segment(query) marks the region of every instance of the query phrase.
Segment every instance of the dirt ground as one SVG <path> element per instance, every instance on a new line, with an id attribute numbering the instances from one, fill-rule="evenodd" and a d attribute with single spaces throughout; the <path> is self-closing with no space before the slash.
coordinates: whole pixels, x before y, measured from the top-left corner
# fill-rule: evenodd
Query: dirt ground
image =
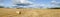
<path id="1" fill-rule="evenodd" d="M 12 9 L 0 8 L 0 17 L 60 17 L 60 9 Z M 18 14 L 16 13 L 16 11 L 20 11 L 22 13 Z"/>

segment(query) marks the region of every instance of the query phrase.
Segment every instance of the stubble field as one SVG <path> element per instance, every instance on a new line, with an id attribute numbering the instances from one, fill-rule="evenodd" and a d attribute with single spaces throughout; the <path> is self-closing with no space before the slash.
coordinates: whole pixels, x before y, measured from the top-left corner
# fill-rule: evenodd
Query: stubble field
<path id="1" fill-rule="evenodd" d="M 60 17 L 60 9 L 12 9 L 0 8 L 0 17 Z M 16 11 L 20 11 L 20 14 L 17 14 Z"/>

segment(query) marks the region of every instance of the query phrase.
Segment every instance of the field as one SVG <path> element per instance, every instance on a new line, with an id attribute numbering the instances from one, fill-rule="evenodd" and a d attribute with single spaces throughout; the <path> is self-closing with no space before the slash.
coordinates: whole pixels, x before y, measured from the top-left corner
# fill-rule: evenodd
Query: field
<path id="1" fill-rule="evenodd" d="M 0 8 L 0 17 L 60 17 L 60 9 L 10 9 L 4 8 Z M 22 13 L 18 14 L 16 13 L 16 11 L 20 11 Z"/>

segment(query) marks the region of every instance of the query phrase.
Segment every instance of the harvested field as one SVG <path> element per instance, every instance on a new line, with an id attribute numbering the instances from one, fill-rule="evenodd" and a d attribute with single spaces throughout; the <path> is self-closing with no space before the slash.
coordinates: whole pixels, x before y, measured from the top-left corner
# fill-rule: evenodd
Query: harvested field
<path id="1" fill-rule="evenodd" d="M 0 17 L 60 17 L 60 9 L 12 9 L 0 8 Z M 21 13 L 22 14 L 17 14 L 16 11 L 20 11 Z"/>

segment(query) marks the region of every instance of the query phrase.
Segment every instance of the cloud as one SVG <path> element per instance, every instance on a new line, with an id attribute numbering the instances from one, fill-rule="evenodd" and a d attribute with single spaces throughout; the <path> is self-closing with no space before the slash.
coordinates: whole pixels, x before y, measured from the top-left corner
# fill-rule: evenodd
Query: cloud
<path id="1" fill-rule="evenodd" d="M 12 2 L 16 4 L 17 3 L 33 3 L 27 0 L 11 0 L 14 1 Z"/>
<path id="2" fill-rule="evenodd" d="M 35 4 L 31 5 L 25 7 L 27 8 L 47 8 L 48 5 L 46 4 Z"/>
<path id="3" fill-rule="evenodd" d="M 53 3 L 56 3 L 56 1 L 54 0 L 50 1 Z"/>
<path id="4" fill-rule="evenodd" d="M 33 4 L 33 2 L 26 0 L 12 0 L 13 4 L 13 6 L 18 6 L 15 4 L 19 4 L 19 6 L 28 6 L 32 4 Z"/>
<path id="5" fill-rule="evenodd" d="M 48 6 L 45 4 L 37 4 L 27 0 L 13 0 L 14 3 L 19 4 L 19 3 L 23 5 L 29 4 L 33 4 L 32 5 L 22 6 L 19 7 L 30 8 L 46 8 Z M 34 1 L 36 0 L 32 0 Z M 15 5 L 14 4 L 14 6 L 15 6 Z"/>
<path id="6" fill-rule="evenodd" d="M 52 0 L 51 3 L 51 4 L 50 8 L 54 7 L 52 8 L 56 7 L 60 7 L 59 3 L 60 5 L 60 2 L 57 2 L 60 0 L 55 1 L 57 0 Z"/>
<path id="7" fill-rule="evenodd" d="M 56 0 L 52 0 L 54 1 L 51 1 L 52 6 L 54 7 L 59 6 L 60 2 L 57 2 Z"/>
<path id="8" fill-rule="evenodd" d="M 4 0 L 0 0 L 0 5 L 2 5 L 3 7 L 4 3 L 3 5 Z"/>
<path id="9" fill-rule="evenodd" d="M 12 0 L 13 4 L 12 2 L 10 6 L 18 6 L 15 4 L 20 4 L 21 6 L 19 7 L 31 8 L 41 8 L 42 7 L 43 8 L 47 6 L 46 4 L 37 4 L 33 2 L 32 1 L 36 1 L 37 0 L 32 0 L 30 1 L 26 0 Z M 29 5 L 28 6 L 28 4 L 29 4 Z M 30 4 L 31 4 L 31 5 L 30 6 Z M 26 6 L 23 6 L 24 5 Z"/>
<path id="10" fill-rule="evenodd" d="M 0 6 L 4 6 L 4 4 L 0 4 Z"/>

